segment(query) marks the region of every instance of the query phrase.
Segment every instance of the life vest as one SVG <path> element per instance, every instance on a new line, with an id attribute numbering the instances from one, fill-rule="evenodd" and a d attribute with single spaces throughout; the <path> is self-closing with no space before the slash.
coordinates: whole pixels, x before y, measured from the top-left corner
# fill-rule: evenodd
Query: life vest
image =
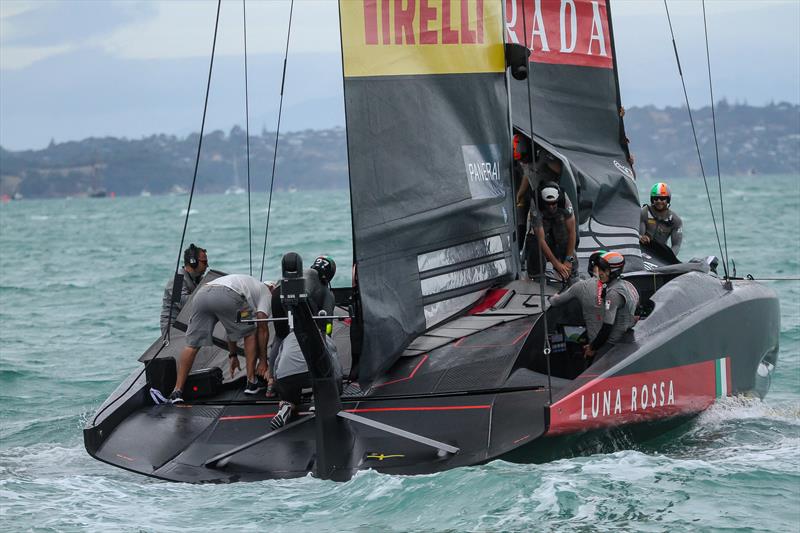
<path id="1" fill-rule="evenodd" d="M 565 207 L 563 200 L 564 196 L 563 193 L 559 199 L 558 206 L 554 214 L 549 216 L 545 213 L 541 213 L 542 227 L 546 242 L 555 256 L 561 260 L 566 256 L 569 236 L 569 232 L 566 225 L 566 221 L 571 215 L 570 211 Z"/>
<path id="2" fill-rule="evenodd" d="M 638 292 L 630 282 L 620 279 L 615 279 L 608 284 L 606 288 L 606 301 L 612 292 L 621 295 L 625 302 L 624 308 L 618 309 L 612 329 L 609 335 L 609 342 L 617 342 L 625 332 L 632 328 L 635 323 L 635 311 L 639 301 L 639 296 Z"/>
<path id="3" fill-rule="evenodd" d="M 649 205 L 645 204 L 642 211 L 647 210 L 646 228 L 645 231 L 650 238 L 660 243 L 665 245 L 671 236 L 673 231 L 674 225 L 673 214 L 671 210 L 667 209 L 667 217 L 661 218 L 656 216 Z"/>

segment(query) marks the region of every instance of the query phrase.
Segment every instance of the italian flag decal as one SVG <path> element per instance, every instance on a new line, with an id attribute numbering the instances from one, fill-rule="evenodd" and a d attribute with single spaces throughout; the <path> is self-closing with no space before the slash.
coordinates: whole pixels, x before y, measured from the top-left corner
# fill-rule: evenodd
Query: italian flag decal
<path id="1" fill-rule="evenodd" d="M 716 398 L 727 397 L 730 393 L 730 382 L 731 378 L 730 371 L 730 359 L 726 357 L 715 360 L 715 367 L 716 391 Z"/>

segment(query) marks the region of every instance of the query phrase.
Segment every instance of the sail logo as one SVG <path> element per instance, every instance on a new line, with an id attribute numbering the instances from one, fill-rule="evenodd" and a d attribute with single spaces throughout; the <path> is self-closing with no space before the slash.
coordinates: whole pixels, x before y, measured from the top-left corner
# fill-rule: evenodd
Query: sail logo
<path id="1" fill-rule="evenodd" d="M 599 391 L 590 393 L 588 400 L 585 393 L 580 396 L 580 420 L 582 421 L 621 414 L 625 411 L 632 413 L 654 409 L 658 407 L 675 406 L 675 395 L 673 381 L 669 380 L 668 382 L 662 381 L 655 383 L 631 386 L 630 391 L 623 393 L 621 389 Z"/>
<path id="2" fill-rule="evenodd" d="M 550 426 L 547 434 L 554 435 L 605 427 L 612 427 L 627 423 L 636 423 L 667 418 L 680 413 L 690 414 L 699 412 L 711 405 L 717 397 L 727 394 L 733 389 L 732 385 L 729 359 L 722 358 L 672 367 L 621 375 L 599 376 L 575 390 L 553 404 L 550 409 Z"/>
<path id="3" fill-rule="evenodd" d="M 616 160 L 612 160 L 615 167 L 627 177 L 634 180 L 634 175 L 632 169 Z"/>
<path id="4" fill-rule="evenodd" d="M 499 161 L 477 161 L 466 163 L 470 181 L 499 181 L 499 174 L 498 170 L 499 166 Z"/>
<path id="5" fill-rule="evenodd" d="M 481 44 L 485 43 L 484 18 L 484 0 L 467 1 L 461 0 L 421 0 L 417 3 L 413 0 L 407 2 L 383 0 L 363 0 L 364 12 L 364 29 L 365 45 L 413 45 L 418 43 L 422 45 L 451 44 Z"/>
<path id="6" fill-rule="evenodd" d="M 345 77 L 480 73 L 505 73 L 505 66 L 502 3 L 496 0 L 339 0 Z"/>
<path id="7" fill-rule="evenodd" d="M 462 145 L 462 153 L 467 181 L 472 199 L 496 198 L 505 196 L 505 190 L 501 162 L 501 152 L 498 144 L 490 145 Z"/>
<path id="8" fill-rule="evenodd" d="M 509 42 L 527 45 L 531 51 L 530 62 L 561 64 L 605 68 L 613 68 L 613 53 L 606 0 L 506 0 L 506 34 Z"/>

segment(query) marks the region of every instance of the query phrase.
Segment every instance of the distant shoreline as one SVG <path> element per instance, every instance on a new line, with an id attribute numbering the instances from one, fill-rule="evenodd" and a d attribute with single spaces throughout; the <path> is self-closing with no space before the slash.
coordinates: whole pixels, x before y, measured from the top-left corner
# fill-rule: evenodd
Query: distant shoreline
<path id="1" fill-rule="evenodd" d="M 43 150 L 10 151 L 0 148 L 0 196 L 30 198 L 115 195 L 124 196 L 182 194 L 191 188 L 199 134 L 182 137 L 161 134 L 135 140 L 108 137 L 61 143 L 53 142 Z M 721 101 L 716 108 L 721 173 L 728 175 L 768 176 L 800 174 L 800 105 L 781 103 L 758 107 Z M 638 178 L 650 181 L 667 179 L 671 176 L 700 176 L 700 167 L 685 109 L 647 106 L 626 109 L 625 127 Z M 245 159 L 246 134 L 238 125 L 227 133 L 217 130 L 204 135 L 196 191 L 201 194 L 225 193 L 240 194 L 248 187 L 248 171 L 252 191 L 266 191 L 270 186 L 275 134 L 267 131 L 250 135 L 250 162 Z M 329 129 L 296 131 L 282 134 L 279 143 L 274 185 L 275 190 L 334 190 L 348 188 L 346 133 L 343 127 Z M 706 174 L 712 176 L 717 174 L 711 110 L 706 106 L 693 112 Z"/>

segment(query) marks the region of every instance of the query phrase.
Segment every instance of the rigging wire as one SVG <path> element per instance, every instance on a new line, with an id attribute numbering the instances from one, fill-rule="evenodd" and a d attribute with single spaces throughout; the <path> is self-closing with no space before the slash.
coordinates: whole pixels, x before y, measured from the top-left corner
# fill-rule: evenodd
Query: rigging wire
<path id="1" fill-rule="evenodd" d="M 263 281 L 264 270 L 268 236 L 270 216 L 276 165 L 277 153 L 281 122 L 285 80 L 289 46 L 290 40 L 294 0 L 291 0 L 288 26 L 282 74 L 278 114 L 271 175 L 270 181 L 267 217 L 266 221 L 262 254 L 260 277 L 259 279 Z"/>
<path id="2" fill-rule="evenodd" d="M 247 192 L 248 214 L 248 236 L 249 258 L 249 273 L 252 277 L 253 269 L 252 244 L 252 227 L 251 204 L 251 185 L 250 162 L 249 107 L 248 76 L 247 47 L 246 0 L 242 0 L 243 14 L 243 33 L 244 55 L 245 98 L 246 122 L 246 152 L 247 174 Z"/>
<path id="3" fill-rule="evenodd" d="M 178 250 L 178 255 L 175 270 L 176 274 L 180 269 L 181 259 L 191 208 L 193 197 L 195 191 L 204 131 L 206 119 L 215 54 L 216 45 L 219 23 L 219 17 L 221 6 L 221 0 L 218 0 L 214 34 L 213 38 L 211 56 L 209 67 L 204 105 L 195 163 L 191 188 L 188 203 L 180 244 Z M 172 306 L 170 306 L 166 340 L 169 342 L 169 338 L 172 321 Z"/>
<path id="4" fill-rule="evenodd" d="M 710 57 L 705 6 L 705 0 L 702 0 L 702 5 L 704 29 L 708 74 L 709 88 L 711 103 L 712 120 L 714 143 L 717 172 L 719 193 L 720 197 L 721 218 L 725 251 L 724 261 L 727 265 L 729 259 L 727 241 L 724 209 L 723 194 L 721 180 L 721 175 L 719 154 L 715 113 L 715 105 L 710 61 Z"/>
<path id="5" fill-rule="evenodd" d="M 705 186 L 715 232 L 719 247 L 720 255 L 724 258 L 723 265 L 726 280 L 729 279 L 727 260 L 725 255 L 723 254 L 722 245 L 714 213 L 712 201 L 701 154 L 698 138 L 689 101 L 685 82 L 681 66 L 670 15 L 667 0 L 663 0 L 671 35 L 674 52 L 684 95 L 693 135 L 701 172 Z"/>
<path id="6" fill-rule="evenodd" d="M 185 218 L 181 240 L 178 251 L 178 257 L 175 270 L 176 276 L 179 270 L 191 206 L 196 183 L 203 136 L 208 104 L 218 30 L 221 5 L 221 0 L 218 0 L 213 40 L 204 105 L 197 151 L 190 194 Z M 161 345 L 151 359 L 146 362 L 142 369 L 131 382 L 128 387 L 96 413 L 91 424 L 95 425 L 100 415 L 113 405 L 128 392 L 146 371 L 149 366 L 170 343 L 170 333 L 172 325 L 172 315 L 173 307 L 171 304 L 166 332 Z"/>
<path id="7" fill-rule="evenodd" d="M 541 246 L 538 246 L 539 264 L 543 269 L 539 277 L 540 293 L 540 308 L 542 315 L 544 334 L 543 352 L 545 356 L 546 362 L 548 385 L 549 403 L 552 404 L 551 365 L 550 355 L 551 349 L 548 333 L 547 315 L 545 307 L 545 296 L 546 278 L 543 253 Z M 528 58 L 528 75 L 526 81 L 531 149 L 530 151 L 532 167 L 535 159 L 534 147 L 533 116 L 531 94 L 531 83 L 533 71 L 532 62 Z M 527 31 L 525 1 L 522 1 L 522 16 L 525 47 L 527 47 L 528 33 Z M 533 186 L 533 182 L 528 184 L 532 193 L 533 201 L 536 208 L 541 213 L 539 202 L 539 196 Z M 533 52 L 532 48 L 533 44 L 532 39 L 529 48 L 531 55 Z"/>

